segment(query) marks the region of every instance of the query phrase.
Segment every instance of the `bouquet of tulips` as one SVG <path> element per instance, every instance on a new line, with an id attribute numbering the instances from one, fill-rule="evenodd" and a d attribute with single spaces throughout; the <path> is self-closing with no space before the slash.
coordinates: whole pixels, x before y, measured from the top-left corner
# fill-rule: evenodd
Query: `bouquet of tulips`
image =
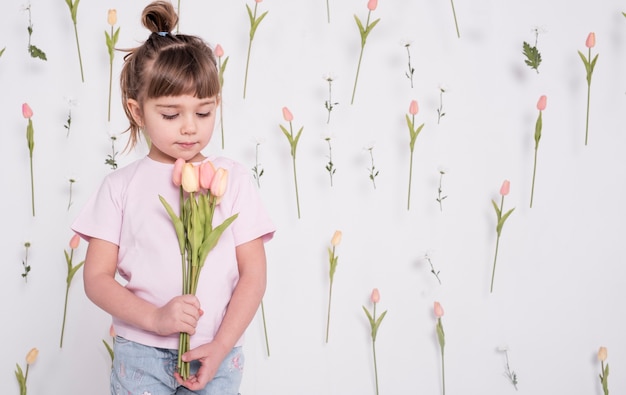
<path id="1" fill-rule="evenodd" d="M 176 214 L 169 203 L 161 195 L 159 198 L 170 216 L 176 231 L 181 255 L 182 271 L 183 276 L 182 287 L 182 294 L 196 294 L 200 272 L 210 251 L 215 247 L 220 237 L 227 227 L 237 218 L 238 214 L 233 215 L 217 226 L 213 227 L 213 216 L 216 208 L 225 192 L 228 181 L 228 170 L 221 168 L 216 169 L 210 161 L 206 161 L 197 166 L 186 162 L 182 159 L 178 159 L 175 163 L 172 178 L 174 184 L 180 188 L 180 214 Z M 182 355 L 190 349 L 190 339 L 188 333 L 181 333 L 179 342 L 178 369 L 180 375 L 185 379 L 189 376 L 189 362 L 182 361 Z"/>

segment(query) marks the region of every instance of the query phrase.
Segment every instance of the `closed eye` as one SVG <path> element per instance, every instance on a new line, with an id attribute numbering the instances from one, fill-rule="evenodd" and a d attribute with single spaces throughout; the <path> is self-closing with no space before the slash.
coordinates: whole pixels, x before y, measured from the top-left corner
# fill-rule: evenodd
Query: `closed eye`
<path id="1" fill-rule="evenodd" d="M 195 114 L 197 115 L 201 118 L 209 117 L 211 114 L 211 112 L 208 112 L 204 113 L 199 113 Z"/>
<path id="2" fill-rule="evenodd" d="M 169 115 L 167 114 L 162 114 L 163 119 L 167 120 L 171 120 L 175 119 L 178 115 L 178 114 Z"/>

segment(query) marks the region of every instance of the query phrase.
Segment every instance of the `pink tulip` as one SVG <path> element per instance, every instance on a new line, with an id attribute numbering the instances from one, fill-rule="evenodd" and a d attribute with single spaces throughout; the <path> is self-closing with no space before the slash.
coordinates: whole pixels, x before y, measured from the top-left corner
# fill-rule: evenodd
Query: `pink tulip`
<path id="1" fill-rule="evenodd" d="M 186 163 L 184 159 L 180 158 L 179 158 L 175 161 L 172 176 L 172 180 L 174 185 L 178 187 L 180 187 L 182 183 L 182 174 L 183 168 L 185 164 Z"/>
<path id="2" fill-rule="evenodd" d="M 255 0 L 256 3 L 258 3 L 262 2 L 262 0 Z"/>
<path id="3" fill-rule="evenodd" d="M 595 34 L 594 32 L 590 32 L 586 40 L 586 47 L 588 48 L 592 48 L 594 47 L 596 42 Z"/>
<path id="4" fill-rule="evenodd" d="M 374 11 L 377 7 L 378 0 L 369 0 L 367 6 L 367 7 L 370 11 Z"/>
<path id="5" fill-rule="evenodd" d="M 437 318 L 441 318 L 444 314 L 444 311 L 441 305 L 438 301 L 435 301 L 434 304 L 434 313 Z"/>
<path id="6" fill-rule="evenodd" d="M 27 103 L 23 103 L 22 108 L 22 113 L 24 118 L 28 119 L 32 117 L 33 116 L 33 112 L 31 108 Z"/>
<path id="7" fill-rule="evenodd" d="M 537 103 L 537 108 L 540 112 L 541 111 L 545 110 L 547 103 L 547 98 L 545 95 L 541 95 Z"/>
<path id="8" fill-rule="evenodd" d="M 199 176 L 197 167 L 190 163 L 186 163 L 183 165 L 181 182 L 184 190 L 189 193 L 197 192 L 199 188 L 199 183 L 198 176 Z"/>
<path id="9" fill-rule="evenodd" d="M 500 195 L 505 196 L 509 194 L 510 188 L 510 181 L 508 180 L 504 180 L 500 190 Z"/>
<path id="10" fill-rule="evenodd" d="M 109 335 L 112 337 L 116 337 L 115 329 L 114 328 L 113 324 L 111 324 L 109 330 Z"/>
<path id="11" fill-rule="evenodd" d="M 219 58 L 223 56 L 224 55 L 224 51 L 221 45 L 219 44 L 217 44 L 214 50 L 214 54 Z"/>
<path id="12" fill-rule="evenodd" d="M 282 111 L 283 115 L 283 117 L 287 122 L 291 122 L 293 120 L 293 116 L 289 109 L 287 107 L 283 107 Z"/>
<path id="13" fill-rule="evenodd" d="M 69 245 L 71 249 L 75 249 L 78 248 L 80 241 L 80 237 L 78 234 L 74 234 L 71 239 L 69 243 Z"/>
<path id="14" fill-rule="evenodd" d="M 380 293 L 378 289 L 379 288 L 374 288 L 372 291 L 370 300 L 375 304 L 379 302 L 380 300 Z"/>
<path id="15" fill-rule="evenodd" d="M 209 189 L 212 195 L 218 198 L 218 201 L 225 193 L 228 181 L 228 171 L 222 168 L 218 168 L 215 172 L 214 176 Z"/>
<path id="16" fill-rule="evenodd" d="M 209 189 L 214 178 L 216 171 L 211 161 L 204 161 L 199 167 L 199 181 L 200 187 L 206 190 Z"/>
<path id="17" fill-rule="evenodd" d="M 410 104 L 409 111 L 410 114 L 412 115 L 416 115 L 418 112 L 418 104 L 416 100 L 412 100 Z"/>

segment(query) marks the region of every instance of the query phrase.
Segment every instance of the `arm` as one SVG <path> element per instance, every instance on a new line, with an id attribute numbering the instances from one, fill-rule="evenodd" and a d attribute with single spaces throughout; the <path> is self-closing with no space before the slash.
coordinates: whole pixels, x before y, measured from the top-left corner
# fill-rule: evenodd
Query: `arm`
<path id="1" fill-rule="evenodd" d="M 91 301 L 108 313 L 141 329 L 154 332 L 160 335 L 167 335 L 179 332 L 195 333 L 195 327 L 201 314 L 200 306 L 196 297 L 192 295 L 184 295 L 175 298 L 160 308 L 138 297 L 118 282 L 115 277 L 118 255 L 118 246 L 105 240 L 94 238 L 90 240 L 86 255 L 83 274 L 85 292 Z"/>
<path id="2" fill-rule="evenodd" d="M 263 240 L 258 238 L 238 246 L 236 251 L 239 273 L 239 280 L 232 294 L 225 316 L 213 341 L 191 350 L 183 355 L 183 361 L 199 360 L 202 365 L 198 372 L 184 381 L 177 375 L 178 382 L 191 390 L 198 390 L 204 388 L 209 381 L 213 378 L 223 360 L 243 334 L 255 315 L 262 299 L 266 285 L 266 258 Z"/>

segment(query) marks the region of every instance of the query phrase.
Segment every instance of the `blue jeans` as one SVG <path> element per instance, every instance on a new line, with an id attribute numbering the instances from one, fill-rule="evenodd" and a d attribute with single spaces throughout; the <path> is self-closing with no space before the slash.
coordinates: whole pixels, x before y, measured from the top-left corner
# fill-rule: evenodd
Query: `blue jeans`
<path id="1" fill-rule="evenodd" d="M 174 377 L 174 373 L 176 368 L 178 351 L 147 346 L 118 337 L 115 338 L 113 368 L 111 374 L 111 395 L 188 395 L 192 394 L 205 395 L 238 395 L 243 372 L 244 358 L 241 347 L 236 347 L 229 353 L 221 364 L 215 376 L 202 391 L 192 391 L 179 385 Z M 200 365 L 198 361 L 193 361 L 190 366 L 191 374 L 195 373 Z"/>

